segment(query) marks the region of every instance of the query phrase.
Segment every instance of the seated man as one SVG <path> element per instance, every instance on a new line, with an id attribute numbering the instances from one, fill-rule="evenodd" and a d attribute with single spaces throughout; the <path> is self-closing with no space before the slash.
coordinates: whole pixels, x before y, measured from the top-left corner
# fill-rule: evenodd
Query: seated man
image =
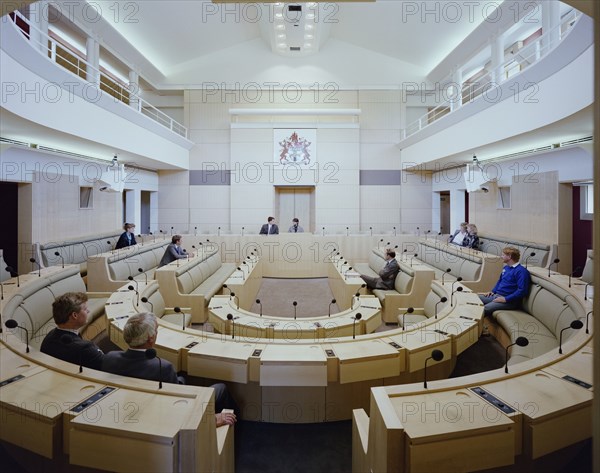
<path id="1" fill-rule="evenodd" d="M 102 363 L 102 370 L 110 373 L 144 379 L 159 381 L 176 384 L 184 384 L 184 377 L 178 377 L 172 364 L 166 360 L 160 361 L 156 358 L 147 358 L 146 349 L 153 348 L 157 337 L 158 327 L 157 319 L 154 314 L 147 312 L 133 315 L 127 321 L 123 330 L 123 338 L 130 348 L 126 351 L 114 351 L 106 354 Z M 221 412 L 225 407 L 236 411 L 237 407 L 229 395 L 226 387 L 222 382 L 211 386 L 215 391 L 215 407 L 217 427 L 226 424 L 233 425 L 236 421 L 235 413 L 225 413 Z"/>
<path id="2" fill-rule="evenodd" d="M 70 292 L 57 297 L 52 305 L 53 317 L 57 327 L 52 330 L 45 336 L 40 348 L 42 352 L 62 360 L 94 369 L 100 370 L 104 354 L 96 345 L 89 341 L 82 339 L 78 332 L 80 328 L 86 325 L 89 313 L 87 306 L 88 297 L 85 293 L 77 292 Z"/>
<path id="3" fill-rule="evenodd" d="M 467 222 L 463 222 L 460 224 L 460 228 L 456 230 L 453 234 L 449 236 L 448 240 L 448 244 L 449 243 L 457 245 L 462 246 L 463 239 L 467 236 L 467 228 L 468 224 Z"/>
<path id="4" fill-rule="evenodd" d="M 279 230 L 278 227 L 275 222 L 275 218 L 271 216 L 269 217 L 268 218 L 268 223 L 262 225 L 259 234 L 263 235 L 279 234 Z"/>
<path id="5" fill-rule="evenodd" d="M 386 265 L 379 271 L 379 277 L 377 278 L 361 274 L 360 276 L 366 283 L 368 288 L 372 290 L 375 289 L 382 289 L 387 290 L 394 289 L 395 281 L 396 277 L 400 270 L 397 260 L 395 259 L 396 253 L 391 249 L 386 249 L 385 254 Z"/>
<path id="6" fill-rule="evenodd" d="M 297 218 L 293 218 L 292 223 L 292 227 L 291 225 L 288 231 L 290 233 L 300 233 L 304 232 L 304 231 L 303 227 L 299 226 L 299 219 Z"/>
<path id="7" fill-rule="evenodd" d="M 178 259 L 188 258 L 188 255 L 181 247 L 182 237 L 181 235 L 173 235 L 172 238 L 172 243 L 168 245 L 158 267 L 164 266 Z M 192 257 L 194 256 L 192 252 L 189 256 Z"/>
<path id="8" fill-rule="evenodd" d="M 502 255 L 504 266 L 499 279 L 490 293 L 478 295 L 484 304 L 484 314 L 491 317 L 493 312 L 497 310 L 518 310 L 521 306 L 523 297 L 527 295 L 529 291 L 530 281 L 530 274 L 528 270 L 519 263 L 520 257 L 520 253 L 518 249 L 511 247 L 505 247 Z"/>

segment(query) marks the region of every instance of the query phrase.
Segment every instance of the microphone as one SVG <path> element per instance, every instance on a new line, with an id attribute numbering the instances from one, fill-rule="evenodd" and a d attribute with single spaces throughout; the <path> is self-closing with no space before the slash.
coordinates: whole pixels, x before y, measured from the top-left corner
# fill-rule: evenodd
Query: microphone
<path id="1" fill-rule="evenodd" d="M 536 256 L 536 254 L 535 252 L 531 252 L 525 259 L 525 268 L 529 267 L 528 266 L 528 262 L 529 258 Z"/>
<path id="2" fill-rule="evenodd" d="M 197 236 L 197 226 L 195 226 L 194 228 L 195 232 L 194 230 L 194 236 Z"/>
<path id="3" fill-rule="evenodd" d="M 559 354 L 563 354 L 562 347 L 562 336 L 564 331 L 568 329 L 573 329 L 578 330 L 582 328 L 584 323 L 577 319 L 572 321 L 569 326 L 566 327 L 561 330 L 559 340 Z"/>
<path id="4" fill-rule="evenodd" d="M 587 292 L 588 288 L 592 283 L 588 283 L 585 285 L 584 296 L 584 300 L 588 300 Z"/>
<path id="5" fill-rule="evenodd" d="M 218 230 L 218 236 L 220 236 L 221 227 L 219 225 Z"/>
<path id="6" fill-rule="evenodd" d="M 350 265 L 344 273 L 344 279 L 347 280 L 347 273 L 352 270 L 352 268 Z"/>
<path id="7" fill-rule="evenodd" d="M 139 244 L 142 246 L 144 245 L 144 241 L 142 239 L 142 235 L 140 234 L 138 234 L 138 238 L 139 238 L 141 243 Z"/>
<path id="8" fill-rule="evenodd" d="M 445 272 L 442 275 L 442 286 L 444 283 L 444 277 L 446 273 L 450 273 L 451 272 L 451 268 L 447 268 Z"/>
<path id="9" fill-rule="evenodd" d="M 135 292 L 137 296 L 137 301 L 136 306 L 139 306 L 139 292 L 135 289 L 133 285 L 129 285 L 128 288 L 130 290 L 136 291 Z"/>
<path id="10" fill-rule="evenodd" d="M 16 274 L 17 282 L 17 287 L 20 287 L 20 277 L 18 273 L 10 266 L 6 266 L 5 270 L 10 273 L 12 274 Z"/>
<path id="11" fill-rule="evenodd" d="M 353 318 L 353 339 L 355 339 L 355 335 L 356 335 L 355 331 L 355 327 L 356 321 L 361 319 L 362 318 L 362 314 L 360 313 L 356 313 L 356 314 Z"/>
<path id="12" fill-rule="evenodd" d="M 441 361 L 444 357 L 444 356 L 443 352 L 437 349 L 433 349 L 431 353 L 431 356 L 429 357 L 425 360 L 424 371 L 424 388 L 427 389 L 427 364 L 428 360 L 432 359 L 435 361 Z"/>
<path id="13" fill-rule="evenodd" d="M 239 296 L 238 298 L 234 292 L 231 292 L 230 294 L 230 298 L 233 298 L 235 300 L 237 297 L 237 308 L 239 311 Z"/>
<path id="14" fill-rule="evenodd" d="M 559 265 L 557 264 L 561 261 L 557 258 L 553 260 L 553 262 L 549 265 L 548 272 L 548 277 L 552 276 L 551 275 L 551 271 L 550 269 L 552 265 L 553 264 Z M 557 273 L 558 271 L 558 265 L 556 271 Z"/>
<path id="15" fill-rule="evenodd" d="M 406 247 L 403 251 L 402 257 L 402 261 L 406 260 L 405 259 L 404 257 L 407 252 L 407 248 Z"/>
<path id="16" fill-rule="evenodd" d="M 171 226 L 171 237 L 173 234 L 174 227 L 172 226 Z"/>
<path id="17" fill-rule="evenodd" d="M 185 319 L 185 314 L 181 309 L 181 308 L 177 306 L 172 310 L 177 313 L 181 313 L 182 315 L 182 330 L 185 330 L 186 326 Z"/>
<path id="18" fill-rule="evenodd" d="M 332 299 L 329 305 L 329 309 L 328 314 L 329 318 L 331 315 L 331 306 L 334 304 L 336 304 L 336 299 Z"/>
<path id="19" fill-rule="evenodd" d="M 346 227 L 347 235 L 348 237 L 349 235 L 349 227 Z"/>
<path id="20" fill-rule="evenodd" d="M 222 285 L 223 289 L 227 289 L 228 290 L 230 294 L 230 299 L 231 297 L 231 289 L 226 285 L 228 284 L 224 284 Z"/>
<path id="21" fill-rule="evenodd" d="M 425 233 L 426 240 L 428 240 L 428 236 L 431 231 L 432 230 L 427 230 Z"/>
<path id="22" fill-rule="evenodd" d="M 245 227 L 241 227 L 241 236 L 244 236 L 244 231 Z"/>
<path id="23" fill-rule="evenodd" d="M 227 319 L 227 320 L 231 321 L 232 325 L 232 339 L 234 339 L 235 335 L 235 324 L 233 315 L 230 313 L 226 315 Z"/>
<path id="24" fill-rule="evenodd" d="M 19 328 L 25 331 L 26 337 L 26 353 L 30 353 L 29 346 L 28 342 L 29 340 L 29 334 L 28 330 L 24 327 L 19 325 L 17 321 L 13 319 L 9 319 L 5 321 L 5 326 L 10 329 Z"/>
<path id="25" fill-rule="evenodd" d="M 420 237 L 420 227 L 417 226 L 416 228 L 417 232 L 417 236 Z"/>
<path id="26" fill-rule="evenodd" d="M 452 292 L 451 297 L 451 308 L 453 305 L 453 296 L 455 292 L 462 292 L 464 287 L 460 286 L 455 290 L 457 291 Z"/>
<path id="27" fill-rule="evenodd" d="M 444 303 L 447 302 L 447 297 L 444 296 L 440 298 L 440 299 L 435 305 L 434 313 L 435 317 L 433 318 L 437 319 L 438 311 L 438 306 L 440 303 Z"/>
<path id="28" fill-rule="evenodd" d="M 292 302 L 294 309 L 294 320 L 296 320 L 297 312 L 297 303 L 298 305 L 297 301 L 293 301 L 293 304 Z"/>
<path id="29" fill-rule="evenodd" d="M 38 265 L 38 276 L 41 277 L 41 266 L 37 261 L 35 258 L 30 258 L 30 260 L 29 261 Z"/>
<path id="30" fill-rule="evenodd" d="M 242 267 L 237 267 L 237 271 L 240 271 L 242 274 L 242 279 L 244 282 L 245 278 L 245 272 L 240 268 Z"/>
<path id="31" fill-rule="evenodd" d="M 380 243 L 383 243 L 384 239 L 383 238 L 379 240 L 378 245 L 378 249 L 380 249 Z"/>
<path id="32" fill-rule="evenodd" d="M 248 261 L 248 262 L 252 264 L 252 267 L 256 266 L 255 265 L 251 258 L 249 257 L 251 256 L 246 256 L 246 258 Z M 245 265 L 245 260 L 244 263 Z"/>
<path id="33" fill-rule="evenodd" d="M 590 316 L 593 312 L 594 311 L 589 311 L 586 315 L 586 334 L 589 334 L 589 314 Z"/>
<path id="34" fill-rule="evenodd" d="M 452 284 L 451 289 L 451 306 L 453 306 L 453 295 L 455 291 L 454 289 L 454 285 L 457 283 L 462 281 L 462 277 L 458 277 Z M 461 292 L 463 290 L 461 286 L 460 289 Z"/>
<path id="35" fill-rule="evenodd" d="M 372 227 L 369 227 L 370 232 L 370 236 L 373 236 L 373 231 Z"/>
<path id="36" fill-rule="evenodd" d="M 156 235 L 154 233 L 150 232 L 149 231 L 149 235 L 153 236 L 153 243 L 157 242 L 156 241 Z"/>
<path id="37" fill-rule="evenodd" d="M 355 296 L 354 297 L 356 297 L 357 307 L 360 306 L 360 292 L 356 292 Z M 352 303 L 352 307 L 354 304 L 354 298 L 353 297 Z"/>
<path id="38" fill-rule="evenodd" d="M 413 264 L 413 259 L 419 255 L 415 253 L 411 258 L 410 265 L 412 268 Z"/>
<path id="39" fill-rule="evenodd" d="M 114 250 L 112 244 L 110 240 L 108 240 L 107 243 L 108 244 L 110 248 L 111 254 L 114 254 Z"/>
<path id="40" fill-rule="evenodd" d="M 397 236 L 397 231 L 395 225 L 393 228 L 394 232 L 394 236 Z"/>
<path id="41" fill-rule="evenodd" d="M 143 268 L 138 268 L 138 272 L 141 274 L 144 274 L 145 278 L 145 283 L 147 286 L 148 282 L 148 275 L 144 272 Z"/>
<path id="42" fill-rule="evenodd" d="M 529 344 L 529 340 L 525 337 L 521 336 L 517 338 L 515 342 L 510 344 L 506 347 L 505 360 L 505 373 L 508 374 L 508 358 L 509 360 L 508 352 L 509 348 L 514 345 L 519 345 L 517 346 L 523 347 L 527 346 Z"/>
<path id="43" fill-rule="evenodd" d="M 406 327 L 405 324 L 405 315 L 407 314 L 411 314 L 414 312 L 414 308 L 413 307 L 409 307 L 405 310 L 407 311 L 402 315 L 402 321 L 403 331 L 404 331 Z"/>
<path id="44" fill-rule="evenodd" d="M 164 236 L 163 234 L 163 230 L 161 229 L 159 229 L 160 234 L 163 235 L 163 239 L 163 240 L 166 239 L 166 233 Z"/>
<path id="45" fill-rule="evenodd" d="M 139 285 L 137 279 L 136 281 L 132 275 L 130 275 L 129 277 L 128 275 L 128 280 L 135 283 L 136 291 L 139 291 Z"/>
<path id="46" fill-rule="evenodd" d="M 261 318 L 263 314 L 263 312 L 262 304 L 260 300 L 261 299 L 256 299 L 256 304 L 259 304 L 260 308 L 260 312 L 259 314 Z"/>
<path id="47" fill-rule="evenodd" d="M 571 282 L 572 276 L 580 270 L 582 269 L 581 266 L 577 266 L 573 272 L 569 274 L 569 282 L 568 287 L 571 288 L 572 286 Z"/>
<path id="48" fill-rule="evenodd" d="M 322 227 L 322 235 L 325 236 L 325 227 Z"/>
<path id="49" fill-rule="evenodd" d="M 159 389 L 162 389 L 162 362 L 161 358 L 157 356 L 157 352 L 154 348 L 150 348 L 145 351 L 146 358 L 150 360 L 155 358 L 158 359 L 159 363 Z"/>
<path id="50" fill-rule="evenodd" d="M 60 253 L 57 251 L 55 251 L 54 255 L 60 257 L 62 261 L 62 268 L 64 268 L 64 257 L 62 257 Z"/>
<path id="51" fill-rule="evenodd" d="M 155 312 L 154 311 L 153 303 L 146 297 L 142 297 L 141 300 L 144 303 L 150 304 L 151 306 L 151 312 Z"/>
<path id="52" fill-rule="evenodd" d="M 60 338 L 61 342 L 66 345 L 71 345 L 69 344 L 73 343 L 73 338 L 67 334 L 63 334 Z M 83 348 L 80 348 L 80 352 L 79 373 L 82 373 L 83 369 Z"/>

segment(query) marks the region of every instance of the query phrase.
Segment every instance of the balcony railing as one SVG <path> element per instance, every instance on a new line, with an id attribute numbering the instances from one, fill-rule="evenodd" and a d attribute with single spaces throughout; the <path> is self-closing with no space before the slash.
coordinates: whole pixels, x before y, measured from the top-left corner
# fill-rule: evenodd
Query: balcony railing
<path id="1" fill-rule="evenodd" d="M 45 53 L 49 59 L 79 78 L 96 84 L 102 92 L 110 95 L 123 104 L 132 108 L 179 135 L 187 139 L 187 128 L 170 117 L 139 96 L 128 90 L 129 85 L 121 82 L 113 76 L 100 69 L 95 68 L 82 57 L 78 51 L 68 47 L 40 30 L 18 11 L 14 11 L 8 17 L 27 39 L 40 51 Z M 37 34 L 32 34 L 32 29 Z"/>
<path id="2" fill-rule="evenodd" d="M 444 96 L 448 98 L 413 122 L 409 123 L 402 131 L 401 139 L 405 139 L 423 129 L 437 120 L 470 103 L 485 96 L 496 97 L 496 88 L 507 79 L 518 75 L 545 56 L 567 37 L 575 23 L 582 14 L 576 10 L 571 10 L 562 20 L 560 24 L 536 38 L 525 46 L 514 53 L 513 57 L 477 78 L 474 82 L 465 82 L 459 86 L 449 78 L 442 80 Z"/>

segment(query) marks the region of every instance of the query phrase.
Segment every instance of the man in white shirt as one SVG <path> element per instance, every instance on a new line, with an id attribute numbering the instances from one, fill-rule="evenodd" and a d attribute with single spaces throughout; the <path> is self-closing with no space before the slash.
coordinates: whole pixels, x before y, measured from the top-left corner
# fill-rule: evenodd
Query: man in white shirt
<path id="1" fill-rule="evenodd" d="M 466 222 L 462 222 L 459 229 L 458 229 L 449 237 L 448 242 L 449 243 L 461 246 L 464 239 L 467 235 L 468 234 L 467 229 L 468 223 Z"/>

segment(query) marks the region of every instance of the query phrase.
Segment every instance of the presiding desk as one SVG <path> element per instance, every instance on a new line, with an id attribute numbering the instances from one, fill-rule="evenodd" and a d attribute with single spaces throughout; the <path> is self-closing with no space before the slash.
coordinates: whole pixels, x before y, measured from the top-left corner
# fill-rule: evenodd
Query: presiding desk
<path id="1" fill-rule="evenodd" d="M 562 343 L 562 355 L 557 348 L 531 359 L 510 365 L 506 374 L 504 368 L 453 379 L 429 381 L 426 389 L 422 383 L 371 388 L 370 414 L 360 408 L 353 411 L 353 472 L 381 471 L 414 472 L 439 471 L 473 471 L 512 465 L 517 457 L 531 471 L 535 470 L 536 459 L 591 437 L 592 433 L 592 401 L 593 397 L 592 374 L 593 354 L 591 342 L 592 330 L 586 333 L 585 327 L 591 328 L 593 320 L 582 315 L 583 327 Z M 591 300 L 585 300 L 582 286 L 568 287 L 568 277 L 555 274 L 548 275 L 543 269 L 531 269 L 537 278 L 543 278 L 545 285 L 556 285 L 565 295 L 564 301 L 576 314 L 588 314 L 592 307 Z"/>

